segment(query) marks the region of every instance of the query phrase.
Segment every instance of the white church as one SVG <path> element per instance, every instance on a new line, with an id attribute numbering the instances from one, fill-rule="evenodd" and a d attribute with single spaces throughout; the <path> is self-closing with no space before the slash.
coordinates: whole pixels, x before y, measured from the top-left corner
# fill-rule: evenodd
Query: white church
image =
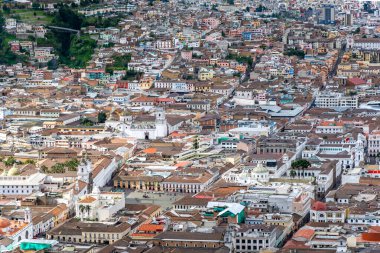
<path id="1" fill-rule="evenodd" d="M 229 171 L 226 172 L 222 177 L 226 182 L 237 183 L 241 185 L 262 185 L 269 182 L 270 176 L 269 169 L 261 163 L 259 163 L 254 167 L 250 166 L 246 166 L 241 169 L 234 168 Z"/>
<path id="2" fill-rule="evenodd" d="M 169 127 L 166 117 L 165 112 L 162 108 L 157 108 L 153 116 L 149 116 L 139 119 L 134 118 L 130 115 L 121 115 L 119 121 L 113 120 L 109 120 L 105 123 L 106 127 L 120 131 L 124 136 L 129 136 L 134 137 L 140 139 L 152 140 L 162 138 L 167 136 L 170 134 Z"/>

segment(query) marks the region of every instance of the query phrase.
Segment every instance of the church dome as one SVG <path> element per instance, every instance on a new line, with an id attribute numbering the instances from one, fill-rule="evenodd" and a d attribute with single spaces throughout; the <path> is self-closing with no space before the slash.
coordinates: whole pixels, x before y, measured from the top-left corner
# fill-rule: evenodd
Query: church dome
<path id="1" fill-rule="evenodd" d="M 9 220 L 5 218 L 1 218 L 0 216 L 0 229 L 9 227 L 11 224 Z"/>
<path id="2" fill-rule="evenodd" d="M 258 163 L 258 164 L 251 172 L 251 173 L 258 174 L 268 173 L 270 171 L 265 167 L 264 167 L 262 163 Z"/>

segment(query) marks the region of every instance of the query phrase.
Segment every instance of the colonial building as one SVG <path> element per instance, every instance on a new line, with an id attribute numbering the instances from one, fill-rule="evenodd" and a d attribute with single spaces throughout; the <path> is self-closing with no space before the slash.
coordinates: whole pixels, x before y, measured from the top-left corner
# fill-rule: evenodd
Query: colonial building
<path id="1" fill-rule="evenodd" d="M 126 222 L 116 222 L 112 224 L 98 223 L 91 223 L 79 222 L 74 219 L 64 223 L 59 226 L 54 228 L 47 233 L 47 238 L 57 240 L 60 242 L 83 243 L 92 243 L 107 244 L 111 244 L 120 239 L 131 231 L 131 224 Z"/>

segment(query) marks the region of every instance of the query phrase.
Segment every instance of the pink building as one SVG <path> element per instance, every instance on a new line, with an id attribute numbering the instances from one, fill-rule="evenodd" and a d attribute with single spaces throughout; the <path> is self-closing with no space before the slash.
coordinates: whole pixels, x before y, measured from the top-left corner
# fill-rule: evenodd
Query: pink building
<path id="1" fill-rule="evenodd" d="M 210 29 L 214 29 L 217 28 L 220 23 L 220 21 L 218 19 L 211 17 L 207 18 L 206 18 L 202 20 L 204 24 L 208 26 Z"/>
<path id="2" fill-rule="evenodd" d="M 192 60 L 192 51 L 182 51 L 181 53 L 181 57 L 185 60 Z"/>

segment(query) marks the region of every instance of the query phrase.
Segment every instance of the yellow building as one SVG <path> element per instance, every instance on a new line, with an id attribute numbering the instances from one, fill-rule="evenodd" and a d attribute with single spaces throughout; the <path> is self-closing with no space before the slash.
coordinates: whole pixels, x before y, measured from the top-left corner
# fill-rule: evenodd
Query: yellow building
<path id="1" fill-rule="evenodd" d="M 252 20 L 252 25 L 255 29 L 256 28 L 260 27 L 260 20 L 255 20 L 253 22 Z"/>
<path id="2" fill-rule="evenodd" d="M 147 77 L 140 80 L 139 85 L 142 90 L 147 90 L 151 88 L 153 86 L 154 80 L 152 77 Z"/>
<path id="3" fill-rule="evenodd" d="M 212 79 L 214 76 L 214 74 L 212 70 L 208 70 L 204 68 L 202 68 L 198 73 L 198 78 L 200 81 L 204 81 Z"/>
<path id="4" fill-rule="evenodd" d="M 212 85 L 209 83 L 198 83 L 194 84 L 194 91 L 199 92 L 210 92 L 211 90 Z"/>

